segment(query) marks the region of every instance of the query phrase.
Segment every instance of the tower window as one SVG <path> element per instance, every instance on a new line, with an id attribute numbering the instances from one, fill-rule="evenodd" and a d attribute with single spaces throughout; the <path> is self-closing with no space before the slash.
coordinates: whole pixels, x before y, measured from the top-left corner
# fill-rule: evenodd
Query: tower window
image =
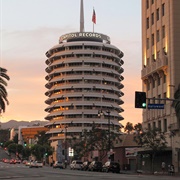
<path id="1" fill-rule="evenodd" d="M 160 40 L 160 35 L 159 30 L 157 30 L 156 37 L 157 42 L 161 41 Z"/>
<path id="2" fill-rule="evenodd" d="M 162 6 L 162 16 L 166 15 L 165 14 L 165 3 L 163 3 Z"/>
<path id="3" fill-rule="evenodd" d="M 158 22 L 159 18 L 159 7 L 156 11 L 156 19 Z"/>
<path id="4" fill-rule="evenodd" d="M 151 37 L 152 45 L 153 47 L 154 44 L 154 35 L 153 33 Z"/>
<path id="5" fill-rule="evenodd" d="M 146 43 L 147 49 L 149 49 L 149 38 L 147 38 Z"/>
<path id="6" fill-rule="evenodd" d="M 148 30 L 149 27 L 149 16 L 146 20 L 146 26 Z"/>
<path id="7" fill-rule="evenodd" d="M 151 23 L 153 26 L 154 22 L 154 13 L 152 13 L 151 16 Z"/>
<path id="8" fill-rule="evenodd" d="M 149 0 L 146 0 L 146 7 L 148 10 L 149 6 Z"/>
<path id="9" fill-rule="evenodd" d="M 165 38 L 165 26 L 163 26 L 162 29 L 162 38 Z"/>

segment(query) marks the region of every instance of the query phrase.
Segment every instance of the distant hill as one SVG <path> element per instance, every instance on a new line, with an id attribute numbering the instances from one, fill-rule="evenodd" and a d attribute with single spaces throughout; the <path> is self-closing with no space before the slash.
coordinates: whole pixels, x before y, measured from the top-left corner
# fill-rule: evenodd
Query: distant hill
<path id="1" fill-rule="evenodd" d="M 20 126 L 31 126 L 39 124 L 41 126 L 43 126 L 49 122 L 47 121 L 42 121 L 38 120 L 30 121 L 31 122 L 27 121 L 22 121 L 10 120 L 10 121 L 3 123 L 1 121 L 1 128 L 3 129 L 14 128 L 18 128 Z"/>

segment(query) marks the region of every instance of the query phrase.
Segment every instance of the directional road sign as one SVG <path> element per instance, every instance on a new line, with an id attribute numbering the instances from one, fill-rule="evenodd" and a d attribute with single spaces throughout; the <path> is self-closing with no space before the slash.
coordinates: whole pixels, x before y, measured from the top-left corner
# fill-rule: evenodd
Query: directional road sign
<path id="1" fill-rule="evenodd" d="M 164 104 L 148 104 L 148 109 L 164 109 Z"/>

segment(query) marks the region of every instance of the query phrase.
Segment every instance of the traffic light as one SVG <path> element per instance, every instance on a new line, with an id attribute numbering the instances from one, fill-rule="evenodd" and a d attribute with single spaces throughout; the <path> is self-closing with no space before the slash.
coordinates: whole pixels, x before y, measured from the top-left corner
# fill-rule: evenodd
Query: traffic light
<path id="1" fill-rule="evenodd" d="M 146 109 L 146 93 L 144 92 L 137 92 L 136 90 L 135 95 L 135 108 L 141 108 Z"/>
<path id="2" fill-rule="evenodd" d="M 24 144 L 25 148 L 27 145 L 27 143 L 25 141 Z"/>

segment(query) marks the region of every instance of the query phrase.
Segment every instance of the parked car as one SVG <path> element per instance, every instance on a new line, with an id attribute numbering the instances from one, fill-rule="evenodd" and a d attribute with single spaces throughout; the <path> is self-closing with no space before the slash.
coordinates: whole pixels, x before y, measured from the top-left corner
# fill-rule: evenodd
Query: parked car
<path id="1" fill-rule="evenodd" d="M 53 168 L 56 168 L 65 169 L 65 164 L 62 162 L 55 161 L 54 165 L 53 163 Z"/>
<path id="2" fill-rule="evenodd" d="M 108 161 L 103 165 L 102 170 L 104 172 L 110 172 L 110 171 L 114 173 L 114 172 L 119 173 L 120 173 L 120 164 L 118 162 Z"/>
<path id="3" fill-rule="evenodd" d="M 31 162 L 29 166 L 31 168 L 35 168 L 33 167 L 37 168 L 41 167 L 42 168 L 43 167 L 43 163 L 40 161 L 35 161 Z"/>
<path id="4" fill-rule="evenodd" d="M 34 163 L 33 160 L 29 160 L 31 161 L 27 161 L 25 164 L 26 166 L 30 166 L 32 162 L 33 163 Z"/>
<path id="5" fill-rule="evenodd" d="M 88 170 L 88 167 L 91 162 L 87 161 L 83 162 L 83 164 L 81 166 L 81 170 L 86 171 Z"/>
<path id="6" fill-rule="evenodd" d="M 21 160 L 20 159 L 16 159 L 15 162 L 19 164 L 21 163 Z"/>
<path id="7" fill-rule="evenodd" d="M 83 165 L 82 161 L 78 160 L 73 160 L 70 165 L 70 169 L 73 170 L 77 169 L 78 170 L 82 169 L 81 168 L 82 163 Z"/>
<path id="8" fill-rule="evenodd" d="M 102 162 L 98 161 L 93 161 L 89 164 L 88 169 L 90 171 L 102 171 L 102 165 L 103 167 Z"/>
<path id="9" fill-rule="evenodd" d="M 39 161 L 35 161 L 36 166 L 42 168 L 43 166 L 43 162 Z"/>
<path id="10" fill-rule="evenodd" d="M 8 162 L 11 164 L 16 164 L 16 160 L 14 159 L 12 159 Z"/>

